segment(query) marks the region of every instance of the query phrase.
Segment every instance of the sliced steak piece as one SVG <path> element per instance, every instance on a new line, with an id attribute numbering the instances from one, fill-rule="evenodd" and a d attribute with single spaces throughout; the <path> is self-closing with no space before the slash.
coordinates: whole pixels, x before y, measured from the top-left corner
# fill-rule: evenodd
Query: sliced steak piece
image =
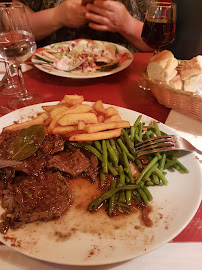
<path id="1" fill-rule="evenodd" d="M 91 154 L 90 161 L 90 165 L 86 173 L 90 178 L 94 181 L 96 177 L 98 174 L 98 158 L 96 156 L 92 155 Z"/>
<path id="2" fill-rule="evenodd" d="M 64 150 L 64 145 L 65 141 L 63 137 L 60 135 L 55 135 L 49 134 L 47 135 L 46 135 L 43 142 L 41 147 L 40 147 L 39 151 L 43 152 L 45 154 L 54 154 L 58 152 L 60 152 Z"/>
<path id="3" fill-rule="evenodd" d="M 38 177 L 34 176 L 20 176 L 16 177 L 12 183 L 8 183 L 7 189 L 3 191 L 2 206 L 7 211 L 2 216 L 2 222 L 0 225 L 0 231 L 4 234 L 9 227 L 15 229 L 27 223 L 39 220 L 47 221 L 53 219 L 61 217 L 73 202 L 73 198 L 71 189 L 67 179 L 58 172 L 53 173 L 49 172 L 41 173 Z"/>
<path id="4" fill-rule="evenodd" d="M 82 173 L 87 171 L 90 165 L 89 159 L 78 149 L 74 152 L 64 152 L 54 156 L 48 162 L 48 168 L 52 168 L 66 173 L 72 177 L 76 177 L 80 175 Z"/>

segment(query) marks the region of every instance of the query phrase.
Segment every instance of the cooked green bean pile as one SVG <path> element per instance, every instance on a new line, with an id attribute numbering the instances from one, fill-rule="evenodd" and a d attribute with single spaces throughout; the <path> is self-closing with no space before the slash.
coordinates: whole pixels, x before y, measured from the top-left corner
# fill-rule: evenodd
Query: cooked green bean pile
<path id="1" fill-rule="evenodd" d="M 170 169 L 170 168 L 183 171 L 185 173 L 189 173 L 188 169 L 183 166 L 175 156 L 177 151 L 160 152 L 144 156 L 139 158 L 136 156 L 135 147 L 136 143 L 141 142 L 152 137 L 163 135 L 165 134 L 160 130 L 156 121 L 153 121 L 153 126 L 148 126 L 141 122 L 141 114 L 136 120 L 133 126 L 128 129 L 122 129 L 123 135 L 117 138 L 99 141 L 94 141 L 92 145 L 84 143 L 74 143 L 75 146 L 85 149 L 97 156 L 101 164 L 100 175 L 100 182 L 106 181 L 108 173 L 113 176 L 108 191 L 92 202 L 88 208 L 90 212 L 97 210 L 106 201 L 109 216 L 113 216 L 116 210 L 125 213 L 130 212 L 132 203 L 136 203 L 143 202 L 146 206 L 153 198 L 147 186 L 157 186 L 168 185 L 168 181 L 166 178 L 166 173 L 165 169 Z M 139 177 L 134 177 L 131 170 L 130 163 L 134 163 L 138 169 L 139 173 Z"/>

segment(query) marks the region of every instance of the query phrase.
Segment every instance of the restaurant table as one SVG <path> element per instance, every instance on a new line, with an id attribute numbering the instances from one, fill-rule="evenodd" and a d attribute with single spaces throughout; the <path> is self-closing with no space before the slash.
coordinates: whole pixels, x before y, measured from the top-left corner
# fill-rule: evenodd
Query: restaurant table
<path id="1" fill-rule="evenodd" d="M 76 94 L 84 96 L 85 101 L 94 101 L 101 99 L 105 103 L 127 108 L 149 116 L 165 124 L 171 110 L 162 105 L 160 105 L 150 91 L 139 88 L 136 81 L 141 78 L 141 74 L 144 70 L 148 62 L 152 55 L 151 53 L 133 53 L 134 60 L 130 66 L 120 72 L 105 77 L 89 79 L 75 79 L 60 77 L 43 72 L 34 67 L 23 74 L 26 85 L 30 93 L 36 93 L 43 96 L 44 102 L 61 100 L 65 94 Z M 39 267 L 43 269 L 121 269 L 150 269 L 172 269 L 188 269 L 197 270 L 202 269 L 202 203 L 197 212 L 192 220 L 186 228 L 175 238 L 169 243 L 155 251 L 130 261 L 106 266 L 88 267 L 74 267 L 57 265 L 33 259 L 25 256 L 3 245 L 0 245 L 0 269 L 36 269 Z M 8 96 L 0 96 L 0 105 L 7 106 Z M 191 123 L 197 121 L 193 119 L 190 119 Z"/>

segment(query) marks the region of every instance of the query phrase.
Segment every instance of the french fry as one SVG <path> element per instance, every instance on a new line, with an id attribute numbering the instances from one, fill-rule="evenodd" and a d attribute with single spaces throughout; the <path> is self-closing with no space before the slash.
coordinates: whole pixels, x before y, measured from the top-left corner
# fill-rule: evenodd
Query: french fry
<path id="1" fill-rule="evenodd" d="M 52 119 L 49 117 L 48 119 L 44 121 L 44 126 L 47 126 L 45 127 L 49 126 L 50 122 L 51 124 Z"/>
<path id="2" fill-rule="evenodd" d="M 67 114 L 74 113 L 78 113 L 87 112 L 91 111 L 92 107 L 86 104 L 78 104 L 74 106 L 73 106 L 69 108 L 68 108 L 55 116 L 50 124 L 48 128 L 48 133 L 51 133 L 54 128 L 57 124 L 59 119 L 63 116 Z"/>
<path id="3" fill-rule="evenodd" d="M 74 135 L 70 137 L 69 136 L 69 141 L 89 141 L 98 140 L 107 139 L 115 137 L 118 137 L 122 135 L 122 133 L 121 129 L 115 129 L 111 130 L 105 131 L 94 133 L 86 133 Z"/>
<path id="4" fill-rule="evenodd" d="M 40 116 L 42 116 L 43 117 L 45 121 L 49 118 L 49 113 L 45 112 L 41 113 Z M 38 115 L 38 116 L 39 116 L 40 115 Z"/>
<path id="5" fill-rule="evenodd" d="M 64 127 L 58 126 L 56 127 L 52 130 L 53 135 L 54 134 L 65 134 L 76 130 L 76 126 L 66 126 Z"/>
<path id="6" fill-rule="evenodd" d="M 109 107 L 106 109 L 107 115 L 107 117 L 110 117 L 114 115 L 118 115 L 118 113 L 117 109 L 116 109 L 113 107 Z"/>
<path id="7" fill-rule="evenodd" d="M 99 124 L 100 123 L 104 122 L 105 118 L 103 114 L 101 114 L 97 116 L 98 120 Z"/>
<path id="8" fill-rule="evenodd" d="M 104 121 L 105 122 L 111 122 L 118 121 L 122 121 L 121 117 L 119 116 L 121 115 L 116 114 L 118 115 L 114 115 Z"/>
<path id="9" fill-rule="evenodd" d="M 66 104 L 67 102 L 67 104 L 72 106 L 78 104 L 80 104 L 84 101 L 84 97 L 83 96 L 75 95 L 65 95 L 64 98 Z"/>
<path id="10" fill-rule="evenodd" d="M 68 114 L 63 116 L 58 120 L 58 124 L 62 126 L 65 126 L 78 124 L 78 121 L 81 120 L 85 121 L 87 123 L 96 123 L 98 122 L 96 114 L 92 113 L 77 113 L 73 114 Z"/>
<path id="11" fill-rule="evenodd" d="M 40 115 L 35 118 L 36 119 L 31 120 L 21 123 L 13 124 L 4 128 L 3 130 L 5 131 L 6 130 L 14 131 L 27 128 L 33 125 L 38 124 L 42 124 L 44 123 L 44 119 L 43 116 Z"/>
<path id="12" fill-rule="evenodd" d="M 95 102 L 94 107 L 94 108 L 96 111 L 97 112 L 100 114 L 101 112 L 101 114 L 105 114 L 106 115 L 107 114 L 107 110 L 105 109 L 103 105 L 102 100 L 99 100 Z"/>
<path id="13" fill-rule="evenodd" d="M 107 122 L 96 124 L 91 125 L 87 125 L 85 129 L 88 133 L 94 133 L 106 130 L 108 130 L 120 128 L 129 128 L 130 126 L 130 125 L 129 121 L 120 121 L 118 122 Z"/>
<path id="14" fill-rule="evenodd" d="M 58 107 L 50 111 L 50 116 L 52 119 L 58 115 L 59 114 L 65 111 L 65 110 L 69 110 L 68 109 L 67 107 L 63 105 L 63 106 Z"/>
<path id="15" fill-rule="evenodd" d="M 41 107 L 47 112 L 49 112 L 64 105 L 63 103 L 63 105 L 61 104 L 62 105 L 58 104 L 57 105 L 43 106 Z"/>
<path id="16" fill-rule="evenodd" d="M 81 120 L 79 120 L 78 123 L 78 128 L 77 126 L 78 130 L 85 130 L 86 125 L 85 121 Z"/>

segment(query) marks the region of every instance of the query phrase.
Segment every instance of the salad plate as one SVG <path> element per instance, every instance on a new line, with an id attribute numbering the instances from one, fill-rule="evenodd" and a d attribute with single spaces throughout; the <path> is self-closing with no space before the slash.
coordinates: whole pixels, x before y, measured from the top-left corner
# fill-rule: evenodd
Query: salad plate
<path id="1" fill-rule="evenodd" d="M 102 41 L 92 40 L 78 39 L 80 40 L 68 41 L 62 42 L 49 45 L 43 48 L 40 48 L 31 59 L 34 65 L 39 69 L 47 73 L 58 76 L 63 77 L 78 79 L 84 79 L 101 77 L 110 75 L 121 71 L 128 67 L 133 61 L 133 56 L 131 52 L 126 48 L 120 45 L 114 43 Z M 76 68 L 72 70 L 75 65 Z M 77 64 L 82 63 L 79 65 Z"/>
<path id="2" fill-rule="evenodd" d="M 201 202 L 202 178 L 202 174 L 199 161 L 193 152 L 179 157 L 180 162 L 188 168 L 190 172 L 186 174 L 177 171 L 173 172 L 168 171 L 166 177 L 168 180 L 168 186 L 160 186 L 150 187 L 149 189 L 153 196 L 151 204 L 152 209 L 150 216 L 153 223 L 153 227 L 147 227 L 142 223 L 139 212 L 128 215 L 110 218 L 102 208 L 93 213 L 88 213 L 87 208 L 93 197 L 91 191 L 93 184 L 83 178 L 72 181 L 72 187 L 74 195 L 74 202 L 68 211 L 59 219 L 46 222 L 35 222 L 27 224 L 24 228 L 20 228 L 16 230 L 10 230 L 5 234 L 0 234 L 0 241 L 19 252 L 34 258 L 55 263 L 71 265 L 100 265 L 125 261 L 143 255 L 156 249 L 170 241 L 180 233 L 188 224 L 195 214 Z M 50 102 L 36 105 L 23 108 L 10 113 L 0 118 L 0 133 L 2 128 L 16 121 L 22 122 L 33 118 L 38 113 L 43 112 L 42 105 L 53 105 L 59 102 Z M 120 107 L 115 107 L 118 111 L 123 120 L 128 120 L 132 125 L 140 113 Z M 160 123 L 159 128 L 163 131 L 169 134 L 176 134 L 176 131 Z M 142 121 L 149 124 L 153 119 L 143 114 Z M 80 197 L 86 199 L 81 201 Z M 93 104 L 87 101 L 87 104 Z M 106 107 L 111 106 L 105 104 Z"/>

